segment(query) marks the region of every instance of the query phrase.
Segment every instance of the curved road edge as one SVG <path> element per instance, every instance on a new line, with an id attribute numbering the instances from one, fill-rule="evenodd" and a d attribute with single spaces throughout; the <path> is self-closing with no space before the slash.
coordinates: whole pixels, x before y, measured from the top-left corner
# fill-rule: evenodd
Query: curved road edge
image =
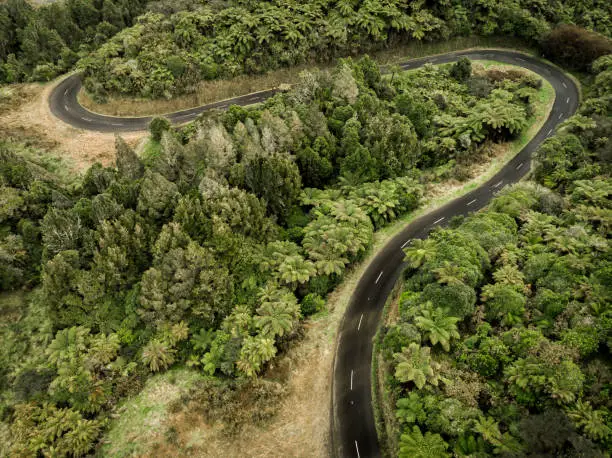
<path id="1" fill-rule="evenodd" d="M 532 154 L 545 139 L 552 135 L 557 125 L 575 113 L 580 103 L 580 91 L 573 79 L 555 66 L 520 52 L 494 49 L 488 50 L 462 51 L 416 59 L 400 66 L 405 70 L 417 68 L 427 63 L 440 64 L 454 61 L 464 56 L 474 60 L 490 59 L 523 67 L 538 74 L 552 85 L 555 92 L 555 101 L 546 121 L 530 142 L 497 173 L 478 188 L 436 209 L 407 225 L 376 254 L 357 284 L 338 330 L 333 368 L 331 403 L 331 456 L 344 457 L 370 458 L 381 456 L 372 405 L 371 372 L 373 341 L 385 302 L 405 268 L 403 250 L 412 240 L 425 238 L 431 230 L 446 223 L 455 216 L 468 214 L 479 210 L 486 206 L 494 195 L 505 186 L 517 182 L 530 171 Z"/>
<path id="2" fill-rule="evenodd" d="M 67 77 L 58 83 L 49 96 L 49 107 L 54 116 L 66 123 L 74 127 L 86 130 L 108 133 L 143 131 L 148 129 L 149 124 L 153 118 L 152 116 L 140 117 L 113 117 L 92 112 L 83 107 L 77 99 L 82 86 L 81 74 L 77 73 Z M 245 95 L 163 115 L 174 124 L 181 124 L 195 120 L 201 113 L 214 109 L 226 109 L 231 105 L 239 105 L 244 106 L 262 102 L 277 93 L 280 89 L 270 89 Z"/>

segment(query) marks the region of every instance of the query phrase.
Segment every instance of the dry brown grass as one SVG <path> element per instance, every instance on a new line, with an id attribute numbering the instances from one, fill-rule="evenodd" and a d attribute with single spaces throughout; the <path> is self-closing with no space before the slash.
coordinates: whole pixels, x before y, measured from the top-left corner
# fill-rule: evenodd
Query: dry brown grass
<path id="1" fill-rule="evenodd" d="M 329 442 L 329 414 L 334 334 L 345 307 L 339 304 L 330 313 L 308 324 L 304 340 L 290 350 L 280 363 L 288 373 L 287 395 L 279 401 L 278 412 L 270 423 L 264 426 L 246 425 L 239 435 L 229 438 L 225 435 L 221 424 L 209 425 L 195 410 L 186 409 L 167 418 L 166 427 L 175 429 L 178 434 L 176 440 L 170 443 L 165 436 L 159 435 L 148 451 L 141 456 L 168 457 L 192 456 L 205 457 L 323 457 L 328 456 Z M 341 296 L 343 292 L 350 291 L 348 284 L 334 295 Z"/>
<path id="2" fill-rule="evenodd" d="M 95 162 L 99 162 L 105 165 L 110 165 L 115 159 L 114 135 L 81 130 L 70 126 L 57 119 L 50 111 L 48 101 L 49 95 L 56 82 L 43 85 L 39 84 L 27 84 L 7 86 L 14 94 L 0 103 L 0 138 L 11 139 L 44 149 L 55 155 L 64 159 L 68 167 L 79 172 L 84 170 Z M 121 135 L 132 145 L 136 145 L 145 134 L 144 132 L 135 132 Z"/>

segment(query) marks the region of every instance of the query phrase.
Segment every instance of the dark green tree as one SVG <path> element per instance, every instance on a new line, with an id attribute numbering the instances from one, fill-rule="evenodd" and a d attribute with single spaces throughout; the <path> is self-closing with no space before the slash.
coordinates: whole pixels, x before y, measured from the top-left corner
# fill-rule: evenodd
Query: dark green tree
<path id="1" fill-rule="evenodd" d="M 144 166 L 134 151 L 120 136 L 116 135 L 115 137 L 116 157 L 116 165 L 119 172 L 120 176 L 130 179 L 137 179 L 142 177 L 144 173 Z"/>
<path id="2" fill-rule="evenodd" d="M 290 157 L 279 154 L 268 156 L 258 156 L 248 161 L 245 166 L 245 184 L 249 190 L 266 201 L 270 213 L 279 217 L 282 222 L 286 219 L 292 206 L 296 203 L 301 189 L 301 178 L 298 167 Z"/>
<path id="3" fill-rule="evenodd" d="M 470 60 L 466 57 L 462 57 L 455 63 L 451 67 L 450 72 L 450 76 L 457 80 L 461 82 L 465 82 L 470 78 L 472 71 L 472 65 Z"/>

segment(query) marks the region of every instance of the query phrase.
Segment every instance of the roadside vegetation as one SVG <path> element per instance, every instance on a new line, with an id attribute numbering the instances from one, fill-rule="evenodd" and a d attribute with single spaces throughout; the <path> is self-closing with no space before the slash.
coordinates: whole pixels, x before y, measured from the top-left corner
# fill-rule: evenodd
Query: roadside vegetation
<path id="1" fill-rule="evenodd" d="M 344 60 L 331 72 L 304 73 L 297 87 L 254 108 L 231 107 L 227 112 L 210 113 L 185 128 L 173 129 L 161 118 L 151 124 L 151 144 L 142 160 L 118 137 L 116 168 L 92 167 L 80 181 L 68 184 L 11 151 L 11 144 L 2 145 L 2 250 L 5 260 L 0 277 L 5 294 L 3 338 L 2 409 L 11 454 L 48 453 L 84 455 L 94 449 L 119 401 L 139 392 L 149 376 L 183 364 L 195 369 L 210 381 L 197 384 L 200 391 L 229 399 L 235 392 L 258 393 L 259 399 L 278 396 L 278 386 L 256 378 L 302 334 L 303 319 L 324 309 L 326 294 L 341 282 L 346 268 L 365 257 L 375 231 L 419 206 L 425 185 L 429 180 L 465 179 L 469 165 L 486 156 L 495 143 L 516 139 L 528 126 L 543 83 L 535 76 L 513 68 L 472 69 L 470 60 L 381 78 L 379 67 L 369 57 L 356 62 Z M 47 434 L 49 422 L 61 422 L 57 433 Z"/>
<path id="2" fill-rule="evenodd" d="M 93 112 L 115 116 L 145 116 L 169 113 L 272 88 L 277 88 L 298 83 L 302 71 L 317 68 L 321 70 L 332 70 L 340 58 L 329 61 L 309 63 L 279 68 L 256 74 L 242 74 L 210 80 L 202 80 L 197 83 L 193 91 L 167 98 L 154 98 L 124 94 L 108 94 L 101 98 L 90 95 L 84 87 L 79 94 L 79 102 Z M 429 42 L 411 41 L 388 48 L 373 51 L 367 54 L 383 67 L 383 72 L 392 66 L 414 58 L 473 48 L 494 48 L 498 47 L 511 48 L 534 54 L 537 49 L 527 45 L 525 41 L 511 37 L 487 36 L 454 37 L 446 41 Z M 351 58 L 358 59 L 366 53 L 361 53 Z"/>
<path id="3" fill-rule="evenodd" d="M 250 2 L 236 1 L 231 5 L 207 3 L 191 11 L 180 11 L 172 15 L 150 13 L 140 17 L 136 25 L 121 32 L 81 62 L 88 93 L 101 102 L 109 93 L 152 98 L 170 98 L 195 91 L 200 81 L 232 77 L 242 74 L 264 73 L 277 68 L 330 60 L 339 56 L 346 56 L 397 46 L 407 42 L 443 41 L 455 36 L 478 35 L 510 35 L 535 44 L 546 38 L 554 25 L 561 23 L 576 23 L 607 36 L 612 30 L 607 2 L 598 0 L 576 0 L 535 4 L 527 0 L 473 2 L 464 0 L 438 3 L 370 0 L 363 2 L 348 0 L 323 0 L 318 2 L 268 1 Z M 596 49 L 599 42 L 594 39 L 588 42 Z M 578 36 L 586 32 L 578 29 Z"/>
<path id="4" fill-rule="evenodd" d="M 533 180 L 506 188 L 485 211 L 464 219 L 455 219 L 449 229 L 437 229 L 426 241 L 417 240 L 405 250 L 408 265 L 395 323 L 382 330 L 379 343 L 381 361 L 388 373 L 383 381 L 386 439 L 391 454 L 399 457 L 502 456 L 607 456 L 612 444 L 612 418 L 608 393 L 612 380 L 610 368 L 612 295 L 610 234 L 612 182 L 610 176 L 611 91 L 612 59 L 606 55 L 592 65 L 591 84 L 579 113 L 564 123 L 536 152 Z M 395 406 L 394 417 L 387 414 Z"/>

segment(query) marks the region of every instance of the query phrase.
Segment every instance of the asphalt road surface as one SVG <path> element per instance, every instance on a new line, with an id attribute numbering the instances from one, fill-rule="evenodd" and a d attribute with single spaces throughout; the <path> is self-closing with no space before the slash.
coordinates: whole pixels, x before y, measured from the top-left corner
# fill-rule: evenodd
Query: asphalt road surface
<path id="1" fill-rule="evenodd" d="M 378 253 L 358 283 L 340 327 L 333 371 L 332 404 L 332 455 L 339 457 L 371 458 L 381 456 L 372 410 L 371 381 L 372 340 L 376 332 L 386 300 L 405 267 L 402 248 L 408 245 L 412 240 L 425 238 L 432 229 L 446 224 L 452 217 L 476 211 L 487 205 L 491 198 L 505 186 L 516 182 L 529 172 L 532 154 L 545 139 L 552 135 L 557 125 L 573 114 L 579 105 L 579 91 L 572 79 L 555 67 L 518 52 L 497 50 L 478 50 L 457 52 L 412 60 L 400 66 L 406 70 L 418 68 L 426 63 L 440 64 L 454 61 L 463 56 L 476 60 L 494 60 L 527 68 L 550 82 L 556 93 L 553 109 L 544 125 L 536 135 L 509 163 L 487 182 L 467 195 L 456 199 L 409 224 Z M 61 82 L 53 91 L 49 101 L 52 112 L 63 121 L 75 127 L 103 132 L 127 132 L 147 129 L 151 117 L 129 118 L 104 116 L 90 112 L 78 104 L 77 95 L 81 87 L 80 75 L 73 75 Z M 174 123 L 183 123 L 194 119 L 203 112 L 212 109 L 225 109 L 232 104 L 247 105 L 263 101 L 278 91 L 274 89 L 164 115 Z"/>
<path id="2" fill-rule="evenodd" d="M 510 162 L 491 179 L 467 195 L 456 199 L 409 224 L 379 252 L 359 281 L 339 329 L 333 376 L 332 401 L 332 452 L 334 456 L 343 457 L 371 458 L 381 456 L 373 415 L 371 391 L 371 368 L 373 339 L 380 321 L 383 306 L 405 267 L 402 248 L 410 244 L 411 240 L 425 238 L 432 229 L 445 224 L 453 217 L 476 211 L 487 205 L 491 198 L 505 186 L 516 182 L 529 171 L 532 154 L 545 139 L 553 134 L 555 127 L 574 113 L 579 106 L 579 90 L 571 79 L 555 67 L 525 55 L 510 51 L 481 50 L 453 53 L 414 60 L 403 65 L 403 69 L 414 69 L 428 62 L 436 64 L 451 62 L 462 56 L 475 60 L 494 60 L 523 67 L 533 71 L 550 82 L 556 93 L 555 102 L 549 117 L 539 132 Z"/>
<path id="3" fill-rule="evenodd" d="M 91 112 L 79 104 L 77 97 L 81 87 L 81 75 L 75 74 L 61 81 L 52 92 L 49 98 L 50 109 L 54 115 L 63 121 L 73 126 L 82 129 L 110 133 L 115 132 L 117 133 L 146 130 L 153 117 L 117 117 L 107 116 Z M 231 104 L 245 106 L 264 101 L 276 93 L 278 89 L 271 89 L 205 105 L 169 114 L 164 114 L 172 123 L 180 124 L 195 120 L 202 113 L 214 109 L 227 109 Z"/>

